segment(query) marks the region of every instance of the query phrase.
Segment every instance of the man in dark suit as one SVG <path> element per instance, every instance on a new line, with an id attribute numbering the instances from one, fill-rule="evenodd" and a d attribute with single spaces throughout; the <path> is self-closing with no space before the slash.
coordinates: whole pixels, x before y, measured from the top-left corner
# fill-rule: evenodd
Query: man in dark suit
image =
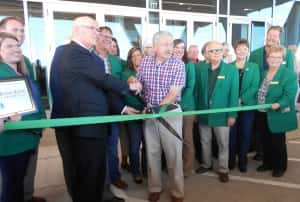
<path id="1" fill-rule="evenodd" d="M 103 61 L 90 50 L 96 45 L 97 29 L 98 26 L 95 20 L 89 17 L 79 17 L 74 20 L 72 38 L 71 43 L 64 46 L 60 49 L 53 62 L 55 69 L 54 74 L 50 77 L 56 77 L 54 83 L 59 84 L 54 89 L 58 90 L 58 86 L 60 87 L 59 93 L 53 93 L 53 100 L 59 99 L 59 110 L 58 117 L 65 117 L 96 116 L 108 114 L 111 103 L 115 112 L 136 113 L 134 109 L 127 107 L 116 99 L 111 99 L 112 96 L 128 94 L 130 90 L 135 90 L 140 89 L 140 83 L 134 83 L 128 84 L 105 74 Z M 63 169 L 69 169 L 69 185 L 68 190 L 74 202 L 98 202 L 102 201 L 102 196 L 106 165 L 106 142 L 107 128 L 105 124 L 94 124 L 74 127 L 68 127 L 63 132 L 64 140 L 60 146 L 65 149 L 60 149 L 60 151 L 64 162 L 66 151 L 69 156 L 68 166 Z"/>

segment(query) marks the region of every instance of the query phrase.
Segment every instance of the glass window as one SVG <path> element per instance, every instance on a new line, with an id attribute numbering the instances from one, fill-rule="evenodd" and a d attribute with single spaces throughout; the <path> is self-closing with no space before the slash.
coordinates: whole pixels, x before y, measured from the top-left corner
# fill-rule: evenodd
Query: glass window
<path id="1" fill-rule="evenodd" d="M 160 5 L 159 1 L 160 3 L 160 0 L 149 0 L 148 8 L 153 9 L 159 9 Z"/>
<path id="2" fill-rule="evenodd" d="M 54 39 L 55 47 L 66 43 L 70 41 L 72 32 L 72 26 L 74 18 L 84 15 L 93 17 L 95 20 L 95 14 L 74 13 L 58 12 L 54 12 L 53 17 L 54 15 Z"/>
<path id="3" fill-rule="evenodd" d="M 226 42 L 227 40 L 227 18 L 220 17 L 219 19 L 218 26 L 218 33 L 217 40 L 221 42 Z"/>
<path id="4" fill-rule="evenodd" d="M 254 50 L 259 48 L 263 46 L 264 45 L 265 33 L 265 22 L 252 22 L 251 25 L 252 32 L 251 41 L 251 50 Z"/>
<path id="5" fill-rule="evenodd" d="M 300 31 L 300 19 L 299 15 L 300 7 L 300 3 L 299 1 L 292 3 L 291 1 L 286 3 L 277 5 L 276 8 L 274 21 L 279 21 L 279 25 L 283 26 L 284 24 L 284 40 L 280 41 L 285 45 L 295 45 L 299 47 L 300 43 L 300 37 L 299 33 Z M 281 10 L 284 9 L 286 10 Z"/>
<path id="6" fill-rule="evenodd" d="M 168 31 L 173 34 L 174 39 L 182 39 L 185 43 L 186 45 L 187 41 L 187 22 L 185 21 L 179 20 L 175 20 L 167 19 L 166 22 L 166 31 Z"/>
<path id="7" fill-rule="evenodd" d="M 109 15 L 105 15 L 105 20 L 106 26 L 108 26 L 112 29 L 113 33 L 113 35 L 118 41 L 120 49 L 120 54 L 121 58 L 126 59 L 128 51 L 128 50 L 134 46 L 139 47 L 141 47 L 142 43 L 142 19 L 139 17 L 129 17 L 121 16 Z"/>
<path id="8" fill-rule="evenodd" d="M 228 8 L 227 10 L 228 6 L 228 0 L 220 0 L 219 3 L 219 13 L 222 14 L 227 14 Z"/>
<path id="9" fill-rule="evenodd" d="M 40 60 L 40 61 L 43 66 L 46 62 L 48 55 L 46 50 L 45 41 L 45 28 L 44 24 L 45 22 L 43 16 L 43 12 L 42 3 L 34 2 L 28 2 L 28 6 L 29 26 L 29 32 L 31 44 L 30 43 L 31 50 L 32 62 L 36 62 L 36 60 Z"/>
<path id="10" fill-rule="evenodd" d="M 257 0 L 253 1 L 245 0 L 231 0 L 230 3 L 230 14 L 233 15 L 245 16 L 254 17 L 271 17 L 272 13 L 272 9 L 273 1 L 271 0 L 267 0 L 261 1 Z"/>
<path id="11" fill-rule="evenodd" d="M 146 7 L 146 0 L 125 0 L 127 1 L 121 0 L 67 0 L 66 1 L 80 2 L 97 3 L 102 4 L 106 4 L 119 5 L 124 6 L 141 7 Z"/>
<path id="12" fill-rule="evenodd" d="M 147 40 L 147 41 L 151 40 L 154 34 L 159 31 L 159 13 L 157 12 L 149 12 L 149 22 L 147 26 L 148 26 L 148 27 L 147 31 L 146 36 L 143 40 Z"/>
<path id="13" fill-rule="evenodd" d="M 200 51 L 202 47 L 206 42 L 213 40 L 213 23 L 209 22 L 194 22 L 194 30 L 193 34 L 194 34 L 193 44 L 199 45 L 198 46 Z"/>
<path id="14" fill-rule="evenodd" d="M 181 11 L 190 12 L 207 13 L 211 13 L 215 14 L 217 10 L 217 0 L 201 0 L 203 1 L 195 0 L 182 0 L 178 1 L 166 0 L 162 0 L 162 8 L 165 10 L 170 10 Z"/>
<path id="15" fill-rule="evenodd" d="M 235 44 L 237 40 L 243 39 L 247 39 L 248 41 L 248 28 L 249 28 L 248 24 L 232 24 L 232 32 L 231 41 L 233 45 Z"/>

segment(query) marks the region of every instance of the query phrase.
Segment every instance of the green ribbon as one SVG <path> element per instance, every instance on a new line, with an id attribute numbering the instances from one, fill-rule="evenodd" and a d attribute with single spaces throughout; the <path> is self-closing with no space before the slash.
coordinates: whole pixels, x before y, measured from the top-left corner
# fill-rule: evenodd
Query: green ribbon
<path id="1" fill-rule="evenodd" d="M 218 113 L 241 111 L 255 110 L 262 109 L 267 109 L 271 107 L 271 104 L 264 104 L 262 105 L 245 106 L 228 108 L 213 109 L 193 111 L 179 112 L 166 112 L 155 114 L 148 114 L 126 115 L 121 115 L 99 116 L 87 117 L 67 118 L 51 119 L 31 120 L 12 122 L 6 122 L 4 125 L 4 129 L 7 130 L 28 129 L 56 127 L 85 125 L 106 123 L 119 122 L 136 120 L 147 119 L 162 117 L 180 116 L 192 115 L 196 115 Z"/>

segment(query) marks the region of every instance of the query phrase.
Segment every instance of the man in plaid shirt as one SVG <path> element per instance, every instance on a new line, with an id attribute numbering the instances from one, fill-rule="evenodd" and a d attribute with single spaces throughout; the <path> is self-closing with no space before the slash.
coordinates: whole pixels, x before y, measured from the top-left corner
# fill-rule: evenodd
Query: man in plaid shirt
<path id="1" fill-rule="evenodd" d="M 155 56 L 148 56 L 144 58 L 140 65 L 138 72 L 138 79 L 142 84 L 144 89 L 145 99 L 148 106 L 157 107 L 167 104 L 174 106 L 171 111 L 177 112 L 181 110 L 180 106 L 176 104 L 180 97 L 180 93 L 185 84 L 185 67 L 183 62 L 172 56 L 173 48 L 173 36 L 168 32 L 162 31 L 156 33 L 153 38 L 153 43 L 155 52 Z M 161 174 L 161 156 L 162 148 L 165 154 L 168 167 L 170 189 L 172 200 L 172 202 L 182 202 L 184 195 L 184 183 L 182 159 L 182 141 L 173 134 L 166 126 L 156 119 L 150 119 L 145 121 L 144 132 L 146 144 L 148 167 L 149 202 L 155 202 L 159 200 L 162 189 Z M 171 127 L 176 130 L 177 134 L 182 138 L 182 116 L 177 116 L 175 117 L 164 117 Z"/>

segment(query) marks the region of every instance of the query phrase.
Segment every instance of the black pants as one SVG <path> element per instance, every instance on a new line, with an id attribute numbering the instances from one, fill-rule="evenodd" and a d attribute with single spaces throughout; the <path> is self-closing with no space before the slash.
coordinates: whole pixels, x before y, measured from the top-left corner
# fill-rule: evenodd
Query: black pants
<path id="1" fill-rule="evenodd" d="M 0 157 L 0 172 L 2 180 L 2 186 L 0 190 L 0 201 L 3 202 L 24 202 L 24 188 L 23 183 L 30 156 L 31 156 L 32 152 L 31 149 L 30 151 L 26 151 L 18 154 L 8 156 Z"/>
<path id="2" fill-rule="evenodd" d="M 73 202 L 97 202 L 102 201 L 103 190 L 104 186 L 106 170 L 106 140 L 105 136 L 102 138 L 86 138 L 81 136 L 75 136 L 74 133 L 78 134 L 78 130 L 79 126 L 74 128 L 76 129 L 68 130 L 68 134 L 66 133 L 61 135 L 65 135 L 64 140 L 58 144 L 65 149 L 60 149 L 63 161 L 68 161 L 63 163 L 64 167 L 64 172 L 68 172 L 64 175 L 70 179 L 66 179 L 67 185 L 70 190 L 72 199 Z M 80 126 L 88 128 L 90 126 Z M 102 133 L 99 130 L 98 133 Z M 89 131 L 85 129 L 84 131 Z"/>
<path id="3" fill-rule="evenodd" d="M 287 168 L 287 153 L 286 138 L 285 133 L 272 133 L 268 127 L 267 118 L 267 114 L 262 112 L 261 111 L 258 115 L 259 127 L 260 133 L 261 131 L 263 146 L 263 154 L 264 152 L 263 163 L 266 165 L 270 167 L 275 171 L 285 171 Z"/>

